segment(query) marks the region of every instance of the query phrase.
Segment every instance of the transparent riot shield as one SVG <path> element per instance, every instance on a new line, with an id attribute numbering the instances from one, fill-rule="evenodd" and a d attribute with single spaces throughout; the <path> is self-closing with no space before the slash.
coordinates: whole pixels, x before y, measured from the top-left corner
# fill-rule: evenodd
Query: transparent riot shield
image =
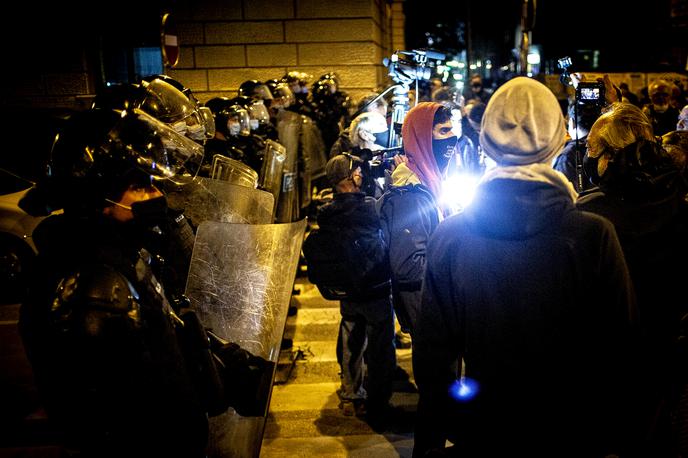
<path id="1" fill-rule="evenodd" d="M 258 173 L 246 164 L 240 161 L 218 154 L 214 154 L 212 162 L 212 167 L 211 178 L 218 180 L 229 182 L 229 183 L 247 187 L 256 188 L 258 183 Z"/>
<path id="2" fill-rule="evenodd" d="M 276 364 L 278 357 L 306 224 L 306 219 L 294 223 L 258 225 L 204 222 L 198 228 L 187 284 L 186 293 L 204 325 L 226 340 L 234 342 L 252 353 Z M 263 417 L 242 417 L 230 408 L 225 414 L 210 418 L 209 458 L 255 458 L 259 455 L 269 402 L 269 392 L 265 401 L 266 411 Z"/>
<path id="3" fill-rule="evenodd" d="M 264 153 L 264 158 L 259 179 L 259 187 L 264 190 L 271 193 L 274 197 L 276 203 L 278 202 L 282 185 L 282 177 L 286 155 L 286 149 L 283 145 L 271 140 L 266 140 L 266 145 Z M 273 211 L 274 216 L 277 206 L 276 204 Z"/>
<path id="4" fill-rule="evenodd" d="M 286 152 L 285 160 L 283 166 L 282 185 L 277 206 L 275 222 L 289 222 L 298 220 L 300 209 L 299 202 L 298 159 L 302 118 L 299 114 L 291 111 L 281 110 L 277 116 L 277 126 L 279 141 L 285 148 Z"/>
<path id="5" fill-rule="evenodd" d="M 233 223 L 268 224 L 273 221 L 274 197 L 269 192 L 214 179 L 197 177 L 194 181 L 173 192 L 169 192 L 167 196 L 170 206 L 174 208 L 183 209 L 185 215 L 195 226 L 207 221 Z"/>

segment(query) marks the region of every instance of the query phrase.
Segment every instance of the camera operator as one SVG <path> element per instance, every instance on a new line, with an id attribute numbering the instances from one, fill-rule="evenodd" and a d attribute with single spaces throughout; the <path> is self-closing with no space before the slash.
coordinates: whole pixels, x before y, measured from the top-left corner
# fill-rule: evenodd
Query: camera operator
<path id="1" fill-rule="evenodd" d="M 384 118 L 379 112 L 367 112 L 360 115 L 353 120 L 349 128 L 350 133 L 351 147 L 350 153 L 360 158 L 364 163 L 364 180 L 360 190 L 367 195 L 377 198 L 381 196 L 383 192 L 383 187 L 375 180 L 381 175 L 374 170 L 370 169 L 384 165 L 379 161 L 371 165 L 373 159 L 382 155 L 378 152 L 383 149 L 383 145 L 378 141 L 384 137 L 380 135 L 386 133 L 388 129 Z"/>
<path id="2" fill-rule="evenodd" d="M 568 107 L 568 131 L 570 138 L 565 145 L 562 152 L 554 159 L 553 168 L 563 173 L 575 187 L 579 193 L 595 187 L 594 183 L 590 179 L 589 170 L 596 167 L 596 160 L 591 158 L 587 157 L 585 147 L 589 131 L 593 124 L 600 115 L 600 111 L 596 107 L 589 105 L 581 105 L 574 102 Z"/>

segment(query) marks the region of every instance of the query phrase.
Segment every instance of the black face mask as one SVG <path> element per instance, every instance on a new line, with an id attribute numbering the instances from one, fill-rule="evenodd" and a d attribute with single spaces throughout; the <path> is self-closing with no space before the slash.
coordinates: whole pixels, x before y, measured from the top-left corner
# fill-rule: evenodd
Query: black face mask
<path id="1" fill-rule="evenodd" d="M 389 136 L 389 132 L 387 129 L 386 131 L 374 134 L 375 138 L 375 143 L 383 147 L 383 148 L 387 148 L 388 146 Z"/>
<path id="2" fill-rule="evenodd" d="M 437 163 L 439 170 L 443 173 L 455 151 L 455 149 L 458 139 L 457 135 L 446 138 L 437 140 L 433 139 L 432 142 L 433 153 Z"/>
<path id="3" fill-rule="evenodd" d="M 167 201 L 165 196 L 158 197 L 142 201 L 135 202 L 131 204 L 131 210 L 134 217 L 134 221 L 137 225 L 149 227 L 150 228 L 161 224 L 166 221 L 168 208 Z"/>

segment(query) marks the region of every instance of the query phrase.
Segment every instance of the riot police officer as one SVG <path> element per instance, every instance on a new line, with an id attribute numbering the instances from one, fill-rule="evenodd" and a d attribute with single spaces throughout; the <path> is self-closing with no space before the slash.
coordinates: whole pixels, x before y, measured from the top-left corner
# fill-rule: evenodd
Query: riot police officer
<path id="1" fill-rule="evenodd" d="M 151 231 L 164 237 L 167 203 L 157 183 L 170 180 L 180 184 L 193 179 L 203 157 L 203 147 L 138 109 L 124 111 L 95 109 L 73 115 L 55 140 L 49 174 L 19 205 L 36 215 L 39 201 L 49 210 L 62 208 L 64 213 L 46 218 L 33 233 L 39 255 L 31 276 L 32 287 L 20 313 L 20 331 L 48 417 L 62 435 L 67 449 L 85 457 L 157 456 L 204 457 L 208 434 L 207 417 L 225 411 L 229 402 L 215 366 L 210 365 L 202 344 L 193 343 L 194 315 L 171 297 L 160 275 L 164 261 L 150 237 Z M 235 345 L 225 349 L 253 363 L 261 363 Z"/>

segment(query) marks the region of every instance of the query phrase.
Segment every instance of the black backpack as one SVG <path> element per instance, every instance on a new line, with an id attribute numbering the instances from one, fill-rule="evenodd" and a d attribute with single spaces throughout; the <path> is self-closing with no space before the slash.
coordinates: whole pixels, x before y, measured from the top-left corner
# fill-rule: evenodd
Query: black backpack
<path id="1" fill-rule="evenodd" d="M 325 230 L 318 228 L 310 231 L 303 244 L 303 251 L 306 261 L 309 281 L 317 286 L 322 296 L 330 300 L 344 300 L 360 301 L 384 298 L 390 295 L 390 271 L 388 253 L 380 230 L 370 234 L 358 234 L 341 227 L 339 231 Z"/>

